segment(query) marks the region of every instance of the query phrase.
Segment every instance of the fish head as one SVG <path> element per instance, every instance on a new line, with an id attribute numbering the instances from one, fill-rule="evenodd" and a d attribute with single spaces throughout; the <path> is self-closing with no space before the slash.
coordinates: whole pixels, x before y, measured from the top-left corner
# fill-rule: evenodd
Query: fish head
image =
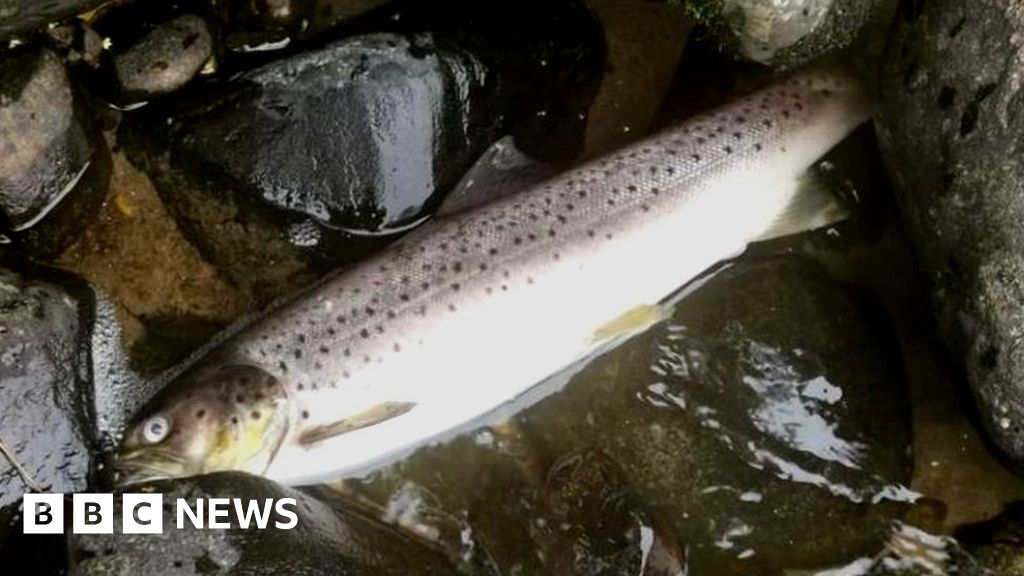
<path id="1" fill-rule="evenodd" d="M 187 477 L 211 472 L 232 470 L 260 474 L 264 472 L 286 436 L 288 428 L 287 394 L 279 379 L 257 367 L 248 365 L 220 365 L 183 375 L 144 408 L 125 432 L 116 458 L 117 482 L 122 485 L 157 479 Z"/>

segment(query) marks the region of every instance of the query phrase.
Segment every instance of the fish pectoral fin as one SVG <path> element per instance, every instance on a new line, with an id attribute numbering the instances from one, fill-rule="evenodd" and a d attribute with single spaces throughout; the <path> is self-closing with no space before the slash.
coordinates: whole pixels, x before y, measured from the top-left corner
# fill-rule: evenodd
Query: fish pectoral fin
<path id="1" fill-rule="evenodd" d="M 670 317 L 673 309 L 669 306 L 659 304 L 655 305 L 645 304 L 631 309 L 600 327 L 592 334 L 589 340 L 591 344 L 598 344 L 606 342 L 618 337 L 638 333 Z"/>
<path id="2" fill-rule="evenodd" d="M 833 191 L 832 185 L 820 175 L 812 171 L 809 171 L 787 185 L 794 187 L 790 202 L 775 219 L 754 241 L 761 241 L 799 233 L 829 226 L 846 219 L 850 216 L 850 212 Z"/>
<path id="3" fill-rule="evenodd" d="M 298 442 L 306 447 L 332 437 L 339 436 L 363 428 L 369 427 L 399 416 L 408 412 L 415 407 L 417 403 L 405 402 L 385 402 L 374 406 L 362 412 L 334 423 L 312 427 L 300 433 Z"/>

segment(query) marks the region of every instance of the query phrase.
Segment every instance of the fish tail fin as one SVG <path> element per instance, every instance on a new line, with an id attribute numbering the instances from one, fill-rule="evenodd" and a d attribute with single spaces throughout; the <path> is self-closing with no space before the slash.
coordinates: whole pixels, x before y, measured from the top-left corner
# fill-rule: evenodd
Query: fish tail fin
<path id="1" fill-rule="evenodd" d="M 847 219 L 851 214 L 849 210 L 833 191 L 831 184 L 824 178 L 813 171 L 809 171 L 791 183 L 793 190 L 788 203 L 773 222 L 759 235 L 751 241 L 762 241 L 830 226 Z"/>

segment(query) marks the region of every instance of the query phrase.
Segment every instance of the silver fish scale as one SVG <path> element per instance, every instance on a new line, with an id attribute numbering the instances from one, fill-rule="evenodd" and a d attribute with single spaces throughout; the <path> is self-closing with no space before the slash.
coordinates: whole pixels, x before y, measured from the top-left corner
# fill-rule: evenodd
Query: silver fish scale
<path id="1" fill-rule="evenodd" d="M 472 304 L 508 302 L 502 295 L 528 289 L 559 268 L 575 266 L 632 229 L 680 209 L 700 190 L 692 183 L 786 151 L 787 135 L 807 123 L 806 117 L 844 89 L 845 76 L 825 74 L 802 75 L 738 101 L 721 111 L 697 117 L 683 125 L 577 169 L 533 189 L 469 212 L 431 222 L 365 263 L 325 281 L 290 306 L 262 320 L 226 344 L 234 355 L 259 365 L 282 379 L 291 390 L 337 389 L 369 366 L 400 359 L 405 350 L 421 344 L 438 324 Z M 318 407 L 307 401 L 309 411 Z"/>

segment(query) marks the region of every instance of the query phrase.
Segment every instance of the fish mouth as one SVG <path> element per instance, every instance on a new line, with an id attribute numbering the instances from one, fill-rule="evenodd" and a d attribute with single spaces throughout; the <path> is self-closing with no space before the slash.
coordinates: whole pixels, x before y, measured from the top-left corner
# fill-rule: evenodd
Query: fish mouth
<path id="1" fill-rule="evenodd" d="M 169 454 L 129 454 L 118 457 L 114 464 L 116 486 L 123 486 L 184 476 L 185 464 L 182 459 Z"/>

